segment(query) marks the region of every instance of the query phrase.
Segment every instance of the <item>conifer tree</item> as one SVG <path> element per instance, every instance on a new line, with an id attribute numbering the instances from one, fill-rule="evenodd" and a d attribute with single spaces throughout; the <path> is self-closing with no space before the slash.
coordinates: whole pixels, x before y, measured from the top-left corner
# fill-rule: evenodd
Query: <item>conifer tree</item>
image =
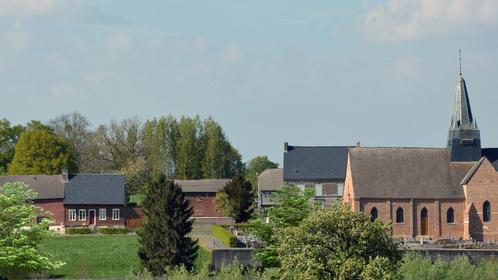
<path id="1" fill-rule="evenodd" d="M 163 173 L 150 186 L 143 203 L 145 218 L 144 217 L 143 228 L 138 232 L 140 245 L 138 252 L 142 265 L 155 275 L 162 275 L 167 267 L 183 266 L 190 270 L 197 255 L 197 251 L 198 247 L 197 242 L 192 240 L 189 235 L 192 229 L 192 221 L 188 220 L 192 216 L 193 211 L 179 186 L 168 180 Z"/>
<path id="2" fill-rule="evenodd" d="M 235 218 L 236 222 L 240 222 L 247 221 L 250 217 L 253 211 L 252 206 L 254 198 L 251 183 L 245 180 L 243 175 L 237 173 L 224 187 L 217 193 L 216 198 L 216 204 L 219 209 L 226 215 L 231 216 Z"/>

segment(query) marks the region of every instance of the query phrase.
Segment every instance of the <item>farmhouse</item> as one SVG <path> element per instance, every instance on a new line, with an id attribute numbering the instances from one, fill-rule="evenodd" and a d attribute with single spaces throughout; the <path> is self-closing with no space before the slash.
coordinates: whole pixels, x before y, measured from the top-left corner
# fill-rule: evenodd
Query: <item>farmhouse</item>
<path id="1" fill-rule="evenodd" d="M 33 175 L 11 176 L 0 176 L 0 186 L 8 182 L 23 182 L 29 185 L 38 194 L 34 202 L 35 205 L 43 209 L 52 213 L 51 217 L 54 221 L 51 229 L 61 232 L 67 227 L 82 226 L 95 228 L 96 227 L 122 227 L 126 226 L 125 208 L 127 203 L 127 197 L 124 182 L 124 175 L 112 174 L 80 174 L 78 173 L 72 174 L 65 173 L 60 175 Z M 38 219 L 46 218 L 41 214 Z"/>

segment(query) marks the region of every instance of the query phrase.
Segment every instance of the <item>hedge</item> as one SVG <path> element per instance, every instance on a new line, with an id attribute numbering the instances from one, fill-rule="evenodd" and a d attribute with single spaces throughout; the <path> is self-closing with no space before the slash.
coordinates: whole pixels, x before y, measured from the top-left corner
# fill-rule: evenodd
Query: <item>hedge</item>
<path id="1" fill-rule="evenodd" d="M 236 247 L 237 243 L 237 239 L 231 232 L 222 226 L 214 225 L 212 227 L 212 233 L 214 237 L 215 237 L 222 242 L 225 246 L 232 247 Z"/>
<path id="2" fill-rule="evenodd" d="M 86 227 L 68 227 L 70 228 L 66 228 L 65 233 L 68 234 L 90 234 L 92 233 L 90 228 Z"/>
<path id="3" fill-rule="evenodd" d="M 126 228 L 99 228 L 99 232 L 103 234 L 126 234 L 130 231 Z"/>

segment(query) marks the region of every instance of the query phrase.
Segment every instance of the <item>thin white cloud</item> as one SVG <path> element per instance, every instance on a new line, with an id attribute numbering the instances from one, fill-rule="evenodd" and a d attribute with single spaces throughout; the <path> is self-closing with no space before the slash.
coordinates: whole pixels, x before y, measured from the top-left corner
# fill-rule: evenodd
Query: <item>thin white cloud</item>
<path id="1" fill-rule="evenodd" d="M 7 45 L 10 49 L 17 50 L 24 48 L 27 44 L 28 40 L 28 33 L 26 29 L 24 28 L 24 24 L 19 20 L 17 20 L 14 25 L 10 28 L 9 29 L 6 34 L 6 41 Z"/>
<path id="2" fill-rule="evenodd" d="M 205 50 L 207 48 L 208 44 L 207 40 L 203 37 L 195 37 L 192 43 L 193 48 L 200 51 Z"/>
<path id="3" fill-rule="evenodd" d="M 42 14 L 50 11 L 54 8 L 56 4 L 56 0 L 0 0 L 0 15 L 23 14 Z"/>
<path id="4" fill-rule="evenodd" d="M 365 26 L 365 30 L 370 38 L 378 40 L 393 41 L 399 41 L 417 39 L 422 37 L 442 35 L 457 32 L 463 28 L 478 26 L 494 26 L 498 25 L 498 1 L 494 0 L 387 0 L 378 5 L 370 6 L 367 10 L 364 21 Z"/>
<path id="5" fill-rule="evenodd" d="M 124 49 L 129 48 L 132 42 L 132 39 L 130 34 L 126 32 L 118 32 L 111 34 L 112 35 L 108 38 L 107 45 L 110 49 Z"/>
<path id="6" fill-rule="evenodd" d="M 392 67 L 393 73 L 395 77 L 401 79 L 416 80 L 421 78 L 423 74 L 423 71 L 420 58 L 412 56 L 404 56 L 406 57 L 401 57 L 397 59 L 393 62 Z"/>

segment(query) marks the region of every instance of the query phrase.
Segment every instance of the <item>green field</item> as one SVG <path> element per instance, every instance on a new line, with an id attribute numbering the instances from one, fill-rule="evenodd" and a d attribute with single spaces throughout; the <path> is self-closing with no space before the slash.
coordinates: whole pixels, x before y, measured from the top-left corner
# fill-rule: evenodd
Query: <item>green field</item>
<path id="1" fill-rule="evenodd" d="M 138 246 L 137 237 L 133 235 L 118 235 L 112 236 L 90 235 L 88 236 L 64 236 L 51 238 L 44 241 L 41 245 L 42 250 L 53 255 L 53 257 L 66 263 L 63 267 L 55 271 L 51 272 L 51 276 L 61 278 L 95 278 L 126 277 L 139 268 L 139 260 L 137 254 L 137 248 Z M 196 263 L 196 267 L 201 267 L 210 261 L 210 253 L 201 248 Z"/>

